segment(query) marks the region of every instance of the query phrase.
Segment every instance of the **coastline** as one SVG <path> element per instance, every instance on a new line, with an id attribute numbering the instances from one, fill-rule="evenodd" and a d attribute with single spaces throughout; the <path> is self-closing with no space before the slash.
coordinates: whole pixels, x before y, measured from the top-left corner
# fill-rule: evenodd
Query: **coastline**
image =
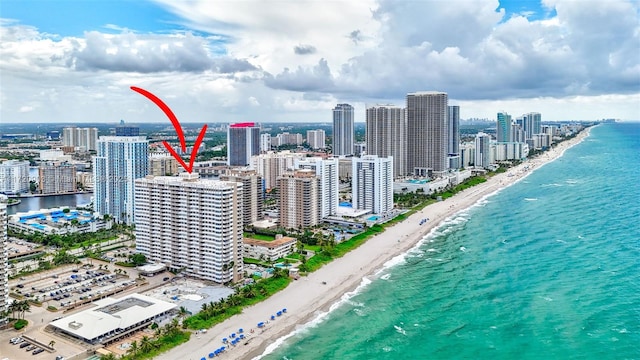
<path id="1" fill-rule="evenodd" d="M 245 340 L 219 356 L 224 359 L 244 359 L 259 358 L 287 338 L 297 329 L 305 327 L 310 321 L 314 321 L 322 317 L 344 297 L 349 297 L 362 286 L 367 284 L 383 268 L 389 266 L 391 262 L 419 244 L 424 237 L 451 216 L 474 205 L 478 202 L 521 180 L 542 166 L 562 156 L 565 150 L 579 143 L 590 134 L 591 127 L 585 129 L 574 138 L 563 142 L 540 155 L 502 173 L 495 175 L 483 183 L 465 190 L 448 199 L 428 206 L 399 223 L 372 237 L 359 247 L 305 277 L 293 282 L 285 289 L 275 294 L 264 301 L 244 309 L 242 313 L 210 328 L 206 333 L 197 335 L 184 345 L 172 349 L 156 358 L 165 360 L 178 359 L 192 359 L 197 360 L 223 345 L 222 338 L 229 338 L 230 333 L 237 333 L 239 328 L 245 329 Z M 265 327 L 258 329 L 257 322 L 267 322 L 273 314 L 284 308 L 288 309 L 286 313 L 267 323 Z M 422 218 L 430 219 L 424 224 L 419 225 Z"/>

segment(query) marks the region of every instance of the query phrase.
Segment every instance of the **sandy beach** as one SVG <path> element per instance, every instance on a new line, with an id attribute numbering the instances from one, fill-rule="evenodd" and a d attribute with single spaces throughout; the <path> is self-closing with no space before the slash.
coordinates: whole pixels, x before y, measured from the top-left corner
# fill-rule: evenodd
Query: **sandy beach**
<path id="1" fill-rule="evenodd" d="M 388 261 L 414 247 L 424 236 L 450 216 L 473 205 L 484 197 L 516 182 L 541 166 L 561 156 L 566 149 L 578 143 L 589 135 L 589 127 L 574 138 L 563 142 L 554 148 L 503 173 L 495 175 L 486 182 L 463 191 L 450 198 L 427 207 L 369 240 L 358 248 L 314 272 L 293 282 L 284 290 L 264 301 L 251 307 L 244 309 L 243 313 L 235 316 L 213 327 L 203 334 L 194 334 L 189 342 L 173 349 L 157 357 L 162 360 L 188 359 L 198 360 L 224 345 L 221 340 L 242 328 L 247 338 L 215 358 L 228 359 L 249 359 L 260 357 L 268 346 L 325 312 L 343 296 L 358 287 L 364 278 L 371 277 Z M 287 312 L 271 321 L 271 316 L 285 308 Z M 266 322 L 265 327 L 257 328 L 258 322 Z M 425 224 L 419 225 L 422 218 L 429 218 Z"/>

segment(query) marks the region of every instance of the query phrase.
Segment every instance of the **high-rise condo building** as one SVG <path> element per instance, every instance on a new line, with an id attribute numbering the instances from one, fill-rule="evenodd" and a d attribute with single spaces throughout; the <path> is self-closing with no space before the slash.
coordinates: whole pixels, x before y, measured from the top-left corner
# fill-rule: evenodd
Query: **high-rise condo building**
<path id="1" fill-rule="evenodd" d="M 497 112 L 496 133 L 496 142 L 511 142 L 512 127 L 511 126 L 512 120 L 511 116 L 505 112 Z"/>
<path id="2" fill-rule="evenodd" d="M 0 195 L 0 324 L 3 324 L 4 316 L 3 317 L 4 312 L 8 310 L 9 300 L 8 272 L 9 266 L 8 261 L 7 228 L 8 224 L 7 207 L 8 198 L 4 195 Z"/>
<path id="3" fill-rule="evenodd" d="M 242 183 L 243 186 L 242 191 L 243 195 L 241 208 L 243 221 L 244 225 L 249 225 L 264 218 L 263 213 L 263 207 L 264 193 L 262 177 L 255 170 L 244 168 L 236 168 L 228 170 L 227 174 L 220 176 L 220 180 Z"/>
<path id="4" fill-rule="evenodd" d="M 98 129 L 96 128 L 85 128 L 71 127 L 63 128 L 63 146 L 67 146 L 77 148 L 83 151 L 94 151 L 97 149 Z"/>
<path id="5" fill-rule="evenodd" d="M 8 160 L 6 161 L 0 162 L 0 193 L 9 194 L 13 195 L 14 194 L 25 193 L 29 191 L 29 161 Z"/>
<path id="6" fill-rule="evenodd" d="M 319 180 L 314 170 L 308 169 L 303 169 L 291 172 L 287 172 L 278 178 L 279 200 L 280 209 L 279 218 L 280 226 L 286 229 L 301 229 L 318 225 L 321 221 L 321 205 L 319 200 L 320 192 Z"/>
<path id="7" fill-rule="evenodd" d="M 134 190 L 135 180 L 146 176 L 149 170 L 148 159 L 148 142 L 144 136 L 135 137 L 113 136 L 102 136 L 98 141 L 97 155 L 94 159 L 94 211 L 101 215 L 109 214 L 116 222 L 131 224 L 134 220 Z"/>
<path id="8" fill-rule="evenodd" d="M 307 130 L 306 140 L 309 145 L 312 149 L 326 149 L 326 141 L 325 143 L 326 136 L 325 131 L 321 129 L 316 130 Z"/>
<path id="9" fill-rule="evenodd" d="M 490 143 L 490 137 L 487 133 L 480 132 L 476 134 L 475 141 L 475 151 L 474 166 L 477 168 L 488 168 L 491 162 Z"/>
<path id="10" fill-rule="evenodd" d="M 229 166 L 246 166 L 250 164 L 251 156 L 256 155 L 260 153 L 260 129 L 254 122 L 249 122 L 245 123 L 241 123 L 231 124 L 228 129 L 227 138 L 227 157 Z"/>
<path id="11" fill-rule="evenodd" d="M 540 134 L 542 130 L 541 127 L 541 114 L 536 112 L 531 112 L 523 115 L 523 120 L 524 126 L 523 126 L 526 138 L 528 140 L 533 138 L 533 135 Z"/>
<path id="12" fill-rule="evenodd" d="M 77 188 L 76 169 L 74 165 L 67 163 L 59 163 L 50 162 L 46 163 L 42 163 L 39 167 L 39 190 L 41 194 L 53 194 L 75 192 Z"/>
<path id="13" fill-rule="evenodd" d="M 431 173 L 441 173 L 447 170 L 448 140 L 448 94 L 443 92 L 428 91 L 422 92 L 409 93 L 406 100 L 407 122 L 407 171 L 417 176 L 431 176 Z"/>
<path id="14" fill-rule="evenodd" d="M 449 105 L 448 108 L 448 147 L 449 168 L 454 169 L 460 168 L 460 136 L 459 125 L 460 117 L 459 110 L 460 112 L 460 107 L 456 105 Z"/>
<path id="15" fill-rule="evenodd" d="M 406 127 L 405 109 L 390 105 L 380 105 L 366 109 L 366 153 L 369 155 L 376 155 L 380 157 L 393 157 L 394 169 L 394 176 L 399 177 L 408 175 L 406 168 L 406 144 L 407 138 L 406 133 L 407 125 Z"/>
<path id="16" fill-rule="evenodd" d="M 353 155 L 354 151 L 353 147 L 354 145 L 354 110 L 352 106 L 348 104 L 338 104 L 333 110 L 333 123 L 332 146 L 332 153 L 336 156 L 348 156 Z"/>
<path id="17" fill-rule="evenodd" d="M 359 158 L 353 158 L 352 198 L 353 209 L 371 210 L 375 214 L 385 214 L 393 209 L 393 157 L 381 158 L 375 155 L 366 155 Z"/>
<path id="18" fill-rule="evenodd" d="M 295 159 L 301 158 L 305 156 L 304 153 L 293 153 L 289 151 L 282 151 L 278 152 L 270 152 L 251 157 L 251 168 L 256 170 L 259 175 L 261 175 L 265 183 L 265 189 L 277 188 L 277 178 L 286 172 L 294 168 Z"/>
<path id="19" fill-rule="evenodd" d="M 150 176 L 136 180 L 136 207 L 135 218 L 136 250 L 144 255 L 151 261 L 163 264 L 172 270 L 179 270 L 189 276 L 222 284 L 241 280 L 243 272 L 243 252 L 242 183 L 236 182 L 202 179 L 195 173 L 181 173 L 178 177 Z"/>
<path id="20" fill-rule="evenodd" d="M 260 152 L 263 153 L 267 152 L 271 150 L 271 135 L 268 133 L 262 133 L 264 134 L 260 134 Z"/>
<path id="21" fill-rule="evenodd" d="M 149 157 L 149 175 L 160 176 L 169 176 L 178 174 L 179 170 L 178 163 L 176 159 L 171 156 L 161 155 L 155 156 L 153 155 Z"/>
<path id="22" fill-rule="evenodd" d="M 308 169 L 313 170 L 319 179 L 320 193 L 319 197 L 320 205 L 320 217 L 323 218 L 336 214 L 339 203 L 339 176 L 338 178 L 339 165 L 338 158 L 325 159 L 319 158 L 304 158 L 296 160 L 295 169 Z"/>

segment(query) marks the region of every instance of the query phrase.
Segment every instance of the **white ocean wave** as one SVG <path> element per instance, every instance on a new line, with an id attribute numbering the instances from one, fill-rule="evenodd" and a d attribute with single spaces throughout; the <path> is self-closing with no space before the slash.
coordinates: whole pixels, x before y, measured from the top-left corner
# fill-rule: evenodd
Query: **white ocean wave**
<path id="1" fill-rule="evenodd" d="M 365 277 L 364 277 L 358 287 L 352 291 L 346 293 L 336 302 L 331 305 L 328 311 L 319 313 L 314 319 L 307 323 L 297 326 L 295 330 L 277 339 L 272 344 L 268 345 L 262 354 L 253 358 L 253 360 L 258 360 L 267 355 L 275 351 L 279 347 L 288 339 L 294 336 L 305 332 L 321 323 L 334 311 L 347 302 L 356 295 L 363 291 L 372 281 Z"/>

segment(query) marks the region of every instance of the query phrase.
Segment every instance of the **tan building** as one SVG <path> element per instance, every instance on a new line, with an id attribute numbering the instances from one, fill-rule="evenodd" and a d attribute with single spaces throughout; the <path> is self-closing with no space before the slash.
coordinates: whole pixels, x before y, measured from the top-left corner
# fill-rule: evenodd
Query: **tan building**
<path id="1" fill-rule="evenodd" d="M 243 226 L 241 206 L 242 196 L 242 183 L 204 179 L 200 179 L 198 174 L 181 173 L 180 176 L 149 176 L 135 180 L 135 220 L 136 250 L 146 256 L 150 261 L 166 265 L 169 270 L 180 270 L 185 275 L 222 284 L 241 280 L 243 275 Z"/>
<path id="2" fill-rule="evenodd" d="M 244 168 L 246 169 L 230 169 L 228 173 L 220 176 L 220 180 L 238 182 L 243 184 L 243 197 L 242 204 L 243 221 L 244 225 L 249 225 L 264 218 L 263 213 L 263 184 L 262 177 L 253 170 Z"/>
<path id="3" fill-rule="evenodd" d="M 76 168 L 74 165 L 67 163 L 62 163 L 48 162 L 39 166 L 39 190 L 41 194 L 55 194 L 76 192 L 77 188 Z"/>
<path id="4" fill-rule="evenodd" d="M 268 241 L 249 238 L 245 238 L 243 241 L 244 245 L 244 256 L 249 258 L 258 259 L 263 259 L 269 261 L 274 261 L 292 253 L 295 252 L 297 240 L 298 239 L 277 234 L 276 239 L 272 241 Z"/>
<path id="5" fill-rule="evenodd" d="M 160 176 L 170 176 L 178 174 L 178 164 L 177 160 L 170 156 L 165 156 L 159 157 L 151 156 L 149 159 L 149 175 Z"/>
<path id="6" fill-rule="evenodd" d="M 283 151 L 279 152 L 269 152 L 255 156 L 252 156 L 251 160 L 252 168 L 256 170 L 263 178 L 265 182 L 265 189 L 271 189 L 277 186 L 277 181 L 278 177 L 294 168 L 295 160 L 307 156 L 303 153 L 293 153 L 289 151 Z"/>
<path id="7" fill-rule="evenodd" d="M 319 200 L 320 192 L 320 180 L 316 175 L 315 170 L 305 169 L 286 173 L 278 178 L 278 187 L 280 204 L 280 212 L 279 216 L 280 226 L 287 229 L 299 229 L 314 226 L 319 224 L 321 220 L 321 204 Z"/>

